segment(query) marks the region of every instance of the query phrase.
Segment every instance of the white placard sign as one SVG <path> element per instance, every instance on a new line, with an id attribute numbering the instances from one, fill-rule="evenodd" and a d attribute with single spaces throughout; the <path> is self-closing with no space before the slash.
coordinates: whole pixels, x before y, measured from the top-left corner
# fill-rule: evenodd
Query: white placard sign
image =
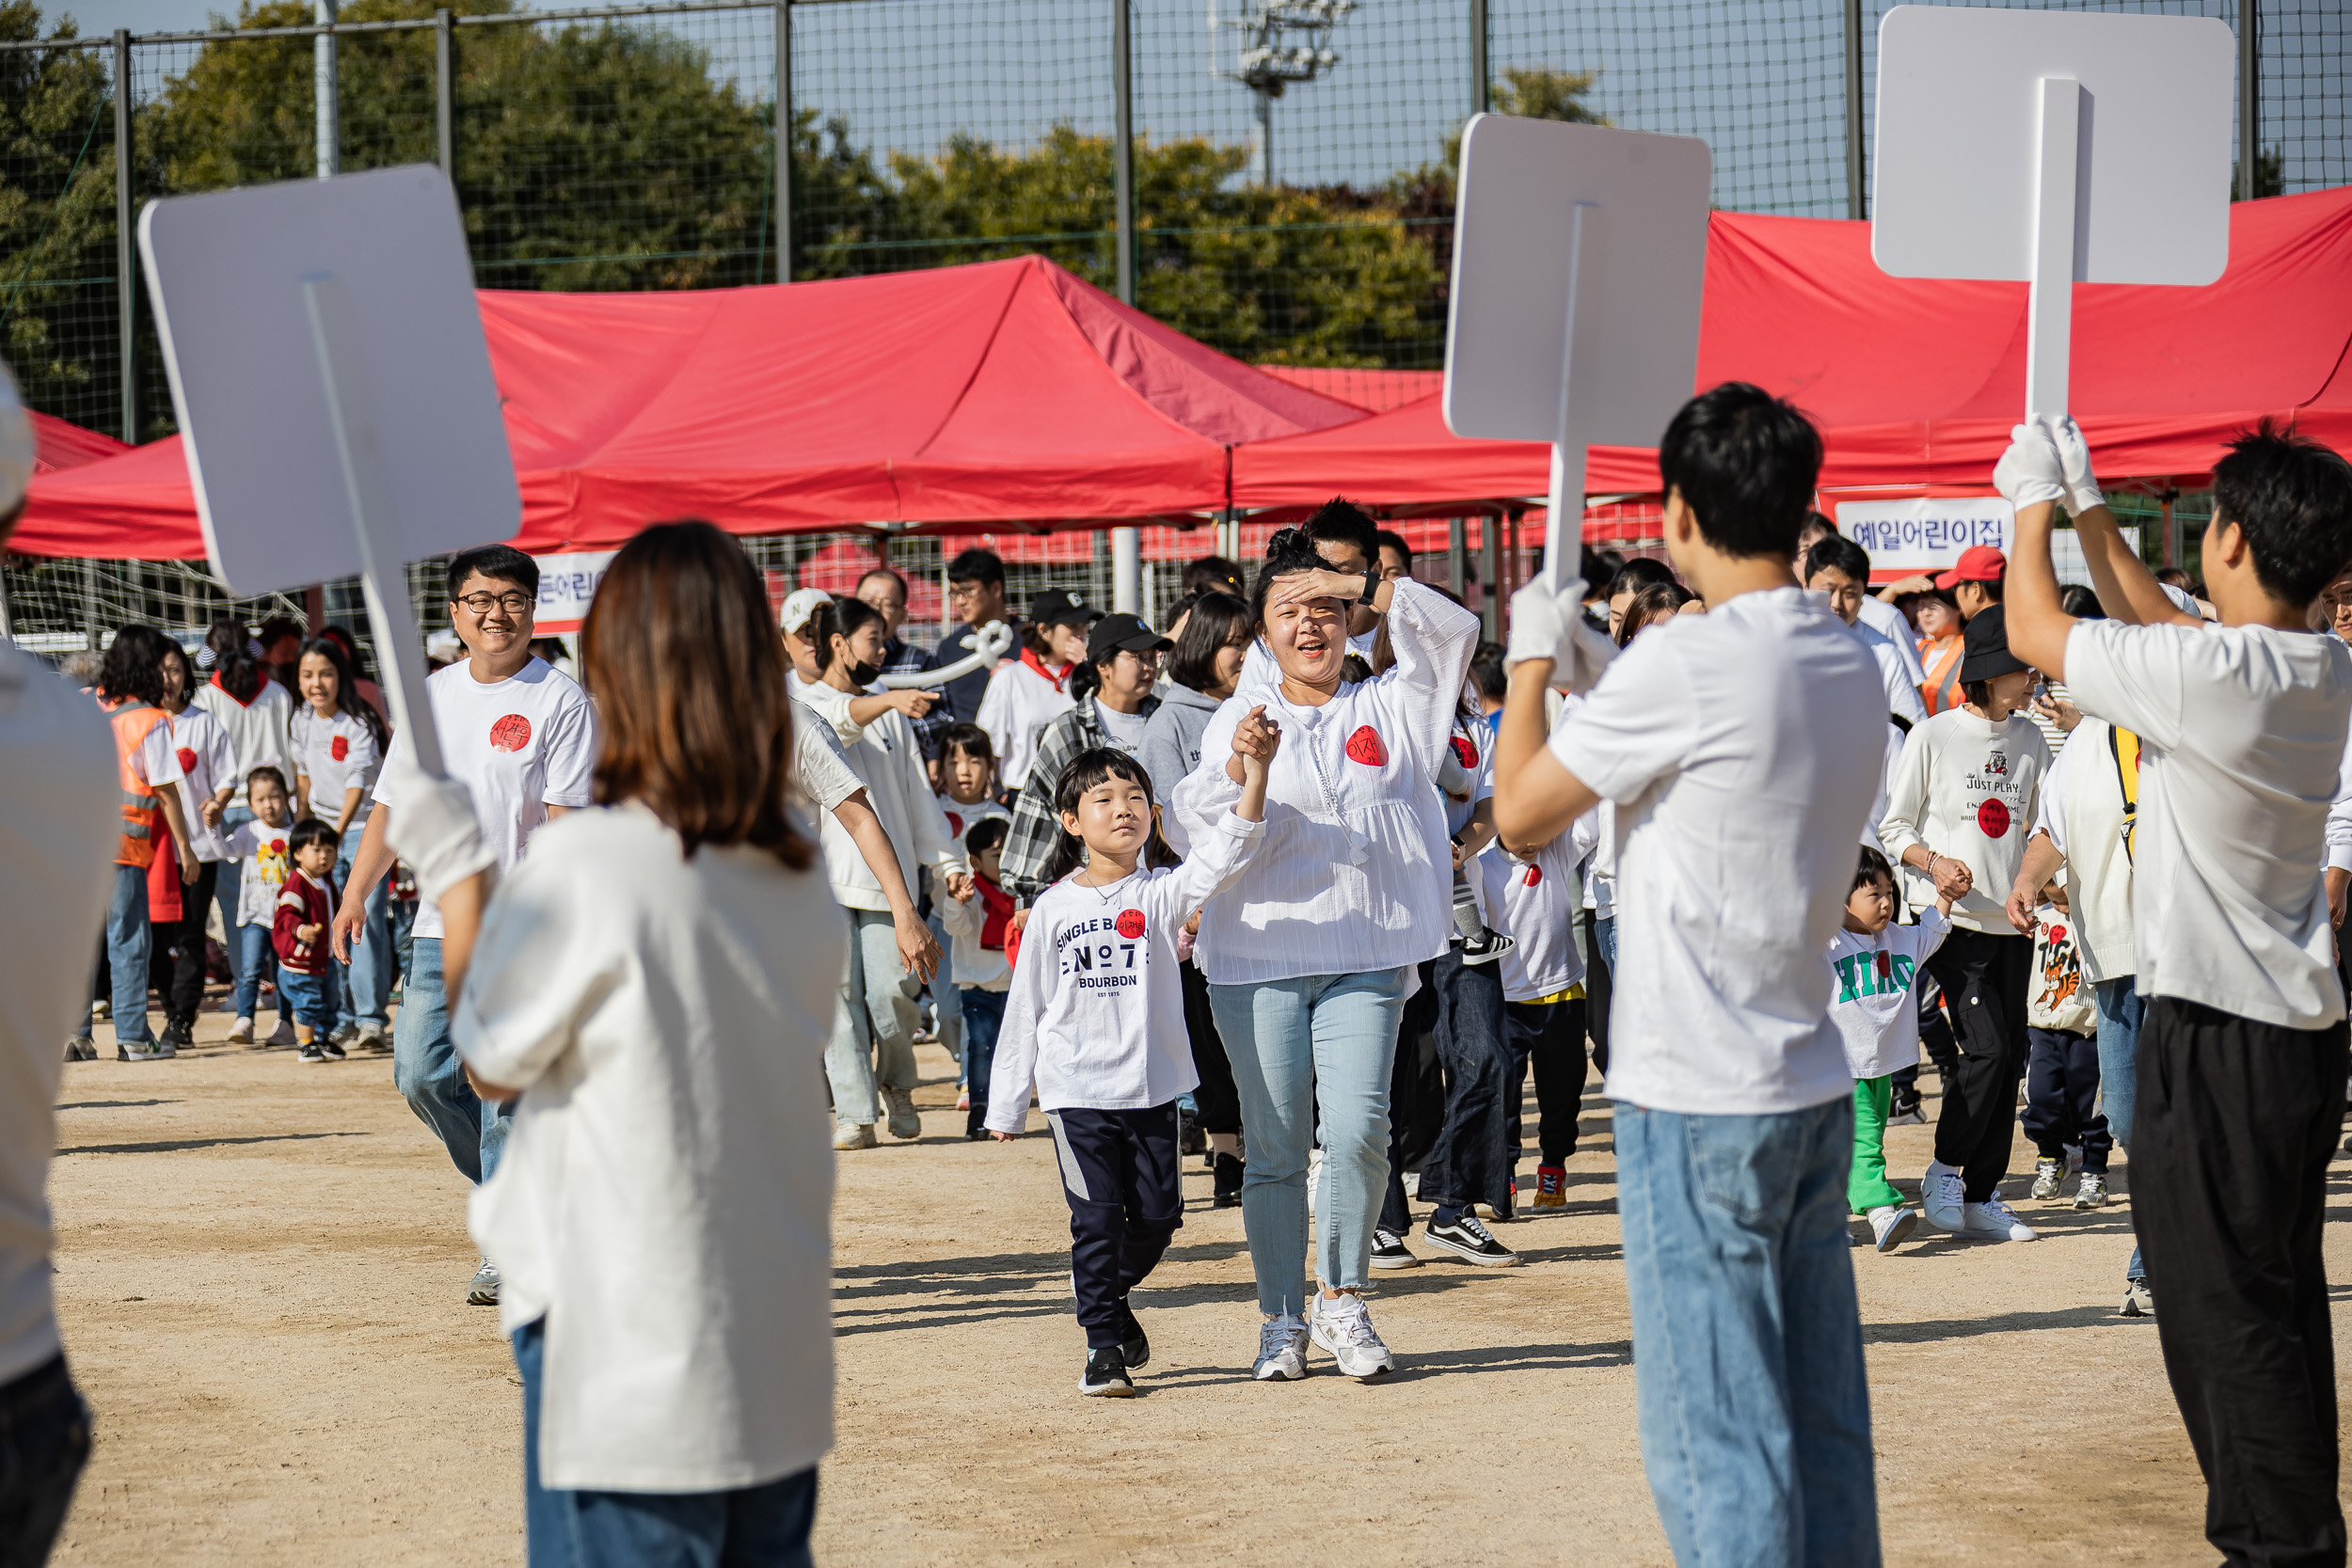
<path id="1" fill-rule="evenodd" d="M 1951 569 L 1966 548 L 1986 545 L 2007 553 L 2013 544 L 2014 510 L 2006 499 L 1994 496 L 1981 498 L 1917 499 L 1885 501 L 1842 501 L 1836 506 L 1839 531 L 1868 554 L 1874 581 Z"/>
<path id="2" fill-rule="evenodd" d="M 536 632 L 549 635 L 578 631 L 585 619 L 603 574 L 618 551 L 553 553 L 532 557 L 541 573 L 534 624 Z"/>
<path id="3" fill-rule="evenodd" d="M 437 736 L 423 715 L 423 656 L 401 568 L 404 562 L 515 535 L 521 506 L 453 193 L 437 167 L 419 166 L 151 201 L 140 216 L 139 243 L 209 556 L 221 579 L 240 596 L 360 575 L 394 716 L 428 771 L 439 772 Z"/>
<path id="4" fill-rule="evenodd" d="M 1892 277 L 2029 280 L 2026 415 L 2066 413 L 2074 282 L 2201 285 L 2215 281 L 2227 266 L 2233 48 L 2232 31 L 2215 18 L 1899 5 L 1881 20 L 1871 213 L 1873 259 Z"/>
<path id="5" fill-rule="evenodd" d="M 1465 130 L 1459 175 L 1443 409 L 1449 429 L 1462 436 L 1548 441 L 1553 445 L 1546 567 L 1555 584 L 1574 572 L 1563 521 L 1581 517 L 1587 447 L 1593 443 L 1653 447 L 1693 387 L 1705 261 L 1712 157 L 1699 139 L 1485 114 L 1472 117 Z"/>

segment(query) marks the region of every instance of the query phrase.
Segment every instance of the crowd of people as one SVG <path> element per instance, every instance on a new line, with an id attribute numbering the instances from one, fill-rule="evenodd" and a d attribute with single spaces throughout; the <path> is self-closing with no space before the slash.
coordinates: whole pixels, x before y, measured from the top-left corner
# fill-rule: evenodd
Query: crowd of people
<path id="1" fill-rule="evenodd" d="M 75 973 L 67 1060 L 89 1057 L 99 998 L 126 1061 L 185 1046 L 204 990 L 207 908 L 227 934 L 235 1041 L 293 1043 L 305 1062 L 389 1049 L 396 1085 L 474 1188 L 472 1302 L 497 1306 L 524 1380 L 527 1513 L 534 1564 L 707 1553 L 802 1561 L 832 1433 L 828 1245 L 833 1158 L 918 1136 L 916 1044 L 934 1038 L 958 1065 L 961 1136 L 1011 1143 L 1041 1114 L 1068 1209 L 1081 1395 L 1132 1396 L 1152 1351 L 1134 1297 L 1184 1222 L 1183 1163 L 1207 1162 L 1213 1207 L 1240 1210 L 1256 1288 L 1249 1377 L 1301 1379 L 1318 1353 L 1359 1381 L 1399 1366 L 1367 1303 L 1374 1270 L 1518 1265 L 1505 1221 L 1563 1204 L 1592 1073 L 1612 1108 L 1643 1454 L 1668 1541 L 1683 1562 L 1876 1562 L 1875 1457 L 1852 1258 L 1931 1232 L 1994 1244 L 2033 1241 L 2026 1202 L 2104 1206 L 2114 1148 L 2135 1155 L 2122 1314 L 2150 1318 L 2209 1488 L 2208 1536 L 2233 1562 L 2343 1562 L 2334 1383 L 2319 1228 L 2351 1070 L 2334 929 L 2352 889 L 2352 466 L 2265 425 L 2218 460 L 2201 583 L 2162 584 L 2122 543 L 2071 420 L 2021 424 L 1994 481 L 2017 512 L 2015 547 L 1882 587 L 1867 554 L 1815 509 L 1820 437 L 1787 403 L 1735 383 L 1693 398 L 1661 437 L 1664 561 L 1597 552 L 1518 592 L 1502 642 L 1364 511 L 1338 499 L 1273 536 L 1263 562 L 1195 561 L 1161 627 L 1049 588 L 1014 612 L 997 556 L 965 548 L 945 571 L 959 626 L 929 652 L 907 641 L 907 583 L 879 564 L 847 595 L 802 588 L 774 611 L 740 546 L 705 522 L 649 527 L 613 559 L 580 637 L 582 686 L 533 652 L 536 565 L 506 546 L 454 557 L 446 596 L 461 655 L 427 683 L 447 776 L 420 769 L 337 630 L 221 623 L 194 659 L 154 627 L 123 626 L 80 686 L 0 661 L 0 750 L 57 832 L 11 873 L 73 882 L 30 951 Z M 78 1412 L 53 1328 L 10 1331 L 48 1292 L 0 1245 L 0 1399 Z M 87 801 L 45 798 L 102 766 L 94 705 L 115 740 L 112 892 L 54 858 L 100 835 Z M 1922 1069 L 1941 1082 L 1931 1159 L 1896 1170 L 1884 1129 L 1926 1118 Z M 2063 504 L 2093 580 L 2060 589 L 2048 534 Z M 39 1169 L 11 1147 L 7 1193 L 39 1205 Z M 833 1110 L 832 1157 L 807 1119 L 820 1094 Z"/>

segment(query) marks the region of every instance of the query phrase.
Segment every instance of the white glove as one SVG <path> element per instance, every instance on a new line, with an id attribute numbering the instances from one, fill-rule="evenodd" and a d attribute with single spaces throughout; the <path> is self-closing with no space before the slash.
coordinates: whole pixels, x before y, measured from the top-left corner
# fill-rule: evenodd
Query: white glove
<path id="1" fill-rule="evenodd" d="M 2067 508 L 2071 516 L 2078 517 L 2091 508 L 2106 505 L 2105 497 L 2092 473 L 2090 456 L 2086 440 L 2071 415 L 2042 420 L 2059 456 Z"/>
<path id="2" fill-rule="evenodd" d="M 1582 602 L 1587 585 L 1581 578 L 1571 578 L 1555 592 L 1540 575 L 1518 590 L 1511 598 L 1509 632 L 1504 660 L 1505 671 L 1530 660 L 1549 660 L 1554 664 L 1554 682 L 1568 674 L 1575 657 L 1572 640 L 1573 626 L 1582 619 Z"/>
<path id="3" fill-rule="evenodd" d="M 2011 444 L 1996 465 L 1992 478 L 1998 493 L 2017 509 L 2060 499 L 2066 493 L 2061 459 L 2049 432 L 2039 422 L 2018 424 L 2011 429 Z"/>
<path id="4" fill-rule="evenodd" d="M 472 875 L 496 867 L 496 857 L 483 840 L 469 788 L 458 781 L 425 774 L 405 748 L 396 749 L 383 768 L 383 779 L 394 802 L 387 838 L 392 849 L 414 872 L 421 897 L 437 905 L 450 890 Z"/>

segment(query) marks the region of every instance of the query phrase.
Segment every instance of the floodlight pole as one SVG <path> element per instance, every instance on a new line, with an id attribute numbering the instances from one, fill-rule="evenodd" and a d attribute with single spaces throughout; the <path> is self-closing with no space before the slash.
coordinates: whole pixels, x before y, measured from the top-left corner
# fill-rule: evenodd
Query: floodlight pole
<path id="1" fill-rule="evenodd" d="M 1577 397 L 1578 361 L 1589 353 L 1599 327 L 1597 271 L 1601 250 L 1603 214 L 1597 203 L 1577 202 L 1573 208 L 1569 242 L 1566 324 L 1561 359 L 1562 374 L 1551 455 L 1543 580 L 1556 591 L 1575 575 L 1570 563 L 1572 544 L 1581 546 L 1589 421 L 1583 403 Z M 1581 548 L 1574 557 L 1581 563 Z"/>
<path id="2" fill-rule="evenodd" d="M 2240 148 L 2237 199 L 2251 200 L 2260 196 L 2259 121 L 2259 35 L 2257 0 L 2239 0 L 2237 39 L 2239 77 L 2239 133 Z"/>
<path id="3" fill-rule="evenodd" d="M 2044 77 L 2039 83 L 2034 220 L 2028 307 L 2026 417 L 2062 417 L 2067 411 L 2071 352 L 2072 298 L 2076 245 L 2077 177 L 2081 88 L 2076 80 Z"/>
<path id="4" fill-rule="evenodd" d="M 435 13 L 436 39 L 437 161 L 445 179 L 455 188 L 454 150 L 454 103 L 453 16 L 448 8 L 440 8 Z"/>
<path id="5" fill-rule="evenodd" d="M 337 34 L 322 30 L 314 38 L 314 117 L 316 177 L 324 180 L 340 172 L 340 115 Z M 339 0 L 315 0 L 315 21 L 323 29 L 339 22 Z"/>
<path id="6" fill-rule="evenodd" d="M 431 721 L 421 637 L 398 562 L 379 559 L 377 529 L 393 515 L 388 479 L 364 384 L 349 297 L 339 278 L 329 276 L 306 279 L 304 293 L 325 401 L 334 435 L 361 563 L 360 579 L 395 731 L 409 736 L 418 765 L 431 777 L 447 776 L 436 728 Z"/>
<path id="7" fill-rule="evenodd" d="M 1858 221 L 1867 218 L 1863 109 L 1863 24 L 1861 0 L 1845 0 L 1845 67 L 1847 111 L 1845 157 L 1849 196 L 1849 219 Z"/>
<path id="8" fill-rule="evenodd" d="M 1113 79 L 1115 101 L 1114 182 L 1117 295 L 1121 303 L 1132 307 L 1135 302 L 1136 220 L 1133 155 L 1132 67 L 1129 0 L 1113 0 Z M 1142 573 L 1139 529 L 1130 526 L 1111 529 L 1113 554 L 1113 611 L 1142 614 Z"/>
<path id="9" fill-rule="evenodd" d="M 138 443 L 138 408 L 135 327 L 138 281 L 133 201 L 133 88 L 130 36 L 126 29 L 116 29 L 113 40 L 117 252 L 117 280 L 119 343 L 123 442 Z"/>

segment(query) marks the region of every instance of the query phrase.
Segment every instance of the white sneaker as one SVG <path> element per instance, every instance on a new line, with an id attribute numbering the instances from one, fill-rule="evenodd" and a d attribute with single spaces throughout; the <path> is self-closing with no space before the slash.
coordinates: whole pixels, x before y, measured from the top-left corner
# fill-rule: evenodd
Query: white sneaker
<path id="1" fill-rule="evenodd" d="M 1996 1195 L 1982 1202 L 1965 1204 L 1965 1221 L 1959 1233 L 1966 1236 L 2008 1242 L 2026 1242 L 2036 1239 L 2036 1233 L 2020 1221 L 2005 1201 Z"/>
<path id="2" fill-rule="evenodd" d="M 1922 1210 L 1924 1217 L 1931 1226 L 1950 1233 L 1959 1233 L 1965 1225 L 1963 1183 L 1960 1171 L 1931 1158 L 1926 1167 L 1922 1181 Z"/>
<path id="3" fill-rule="evenodd" d="M 243 1044 L 250 1044 L 253 1040 L 253 1021 L 248 1017 L 240 1017 L 234 1022 L 227 1039 L 229 1043 Z"/>
<path id="4" fill-rule="evenodd" d="M 2031 1197 L 2037 1201 L 2051 1201 L 2058 1196 L 2066 1171 L 2066 1162 L 2062 1157 L 2042 1156 L 2037 1161 L 2035 1177 L 2030 1191 Z"/>
<path id="5" fill-rule="evenodd" d="M 2105 1173 L 2085 1171 L 2079 1176 L 2077 1189 L 2073 1200 L 2073 1206 L 2077 1210 L 2090 1210 L 2106 1205 L 2109 1196 Z"/>
<path id="6" fill-rule="evenodd" d="M 1867 1216 L 1873 1230 L 1877 1250 L 1883 1253 L 1891 1251 L 1915 1230 L 1919 1214 L 1906 1206 L 1895 1205 L 1879 1207 L 1868 1212 Z"/>
<path id="7" fill-rule="evenodd" d="M 1367 1307 L 1359 1296 L 1343 1293 L 1336 1298 L 1323 1298 L 1319 1291 L 1310 1300 L 1309 1331 L 1313 1342 L 1332 1355 L 1342 1373 L 1364 1382 L 1394 1370 L 1394 1358 L 1373 1327 Z"/>
<path id="8" fill-rule="evenodd" d="M 877 1147 L 878 1141 L 873 1125 L 869 1123 L 860 1124 L 836 1123 L 832 1148 L 838 1151 L 850 1151 Z"/>
<path id="9" fill-rule="evenodd" d="M 275 1047 L 284 1047 L 296 1045 L 298 1040 L 292 1014 L 281 1010 L 278 1015 L 278 1021 L 273 1032 L 263 1043 Z"/>
<path id="10" fill-rule="evenodd" d="M 1309 1337 L 1308 1325 L 1296 1315 L 1284 1314 L 1263 1321 L 1260 1348 L 1253 1365 L 1252 1377 L 1257 1381 L 1299 1380 L 1306 1375 L 1304 1354 Z"/>

